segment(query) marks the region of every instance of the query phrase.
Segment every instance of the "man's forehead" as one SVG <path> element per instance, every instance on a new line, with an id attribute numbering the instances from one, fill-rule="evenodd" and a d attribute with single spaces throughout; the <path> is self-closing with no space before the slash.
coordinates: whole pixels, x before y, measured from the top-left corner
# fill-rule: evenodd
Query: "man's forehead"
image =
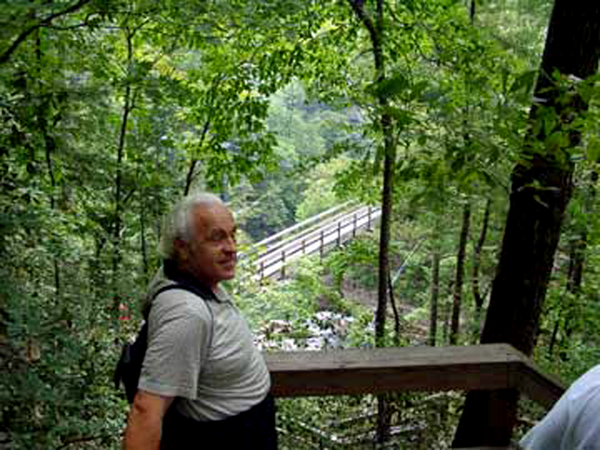
<path id="1" fill-rule="evenodd" d="M 195 226 L 203 228 L 212 228 L 216 226 L 231 225 L 235 226 L 235 221 L 232 213 L 227 206 L 220 204 L 212 204 L 208 205 L 197 205 L 193 214 L 195 221 Z"/>

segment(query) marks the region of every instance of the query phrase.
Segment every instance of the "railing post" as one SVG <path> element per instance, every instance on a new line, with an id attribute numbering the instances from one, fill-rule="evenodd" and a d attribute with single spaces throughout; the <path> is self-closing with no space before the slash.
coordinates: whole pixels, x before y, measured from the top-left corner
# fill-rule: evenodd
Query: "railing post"
<path id="1" fill-rule="evenodd" d="M 306 252 L 306 241 L 304 238 L 302 241 L 302 254 L 305 254 Z"/>
<path id="2" fill-rule="evenodd" d="M 367 229 L 368 231 L 372 231 L 371 223 L 371 219 L 372 207 L 370 206 L 368 206 L 368 216 Z"/>
<path id="3" fill-rule="evenodd" d="M 285 249 L 283 249 L 281 255 L 281 260 L 282 264 L 281 269 L 281 277 L 282 279 L 285 278 Z"/>
<path id="4" fill-rule="evenodd" d="M 353 218 L 353 224 L 352 237 L 355 238 L 356 236 L 357 225 L 358 223 L 357 214 L 355 211 Z"/>
<path id="5" fill-rule="evenodd" d="M 319 251 L 320 249 L 320 258 L 322 261 L 324 254 L 324 232 L 325 231 L 321 230 L 320 237 L 320 246 Z"/>
<path id="6" fill-rule="evenodd" d="M 342 220 L 338 221 L 337 226 L 338 235 L 337 240 L 337 246 L 340 247 L 341 245 L 341 221 Z"/>
<path id="7" fill-rule="evenodd" d="M 261 282 L 261 284 L 264 277 L 264 261 L 265 260 L 261 261 L 259 271 L 259 282 Z"/>

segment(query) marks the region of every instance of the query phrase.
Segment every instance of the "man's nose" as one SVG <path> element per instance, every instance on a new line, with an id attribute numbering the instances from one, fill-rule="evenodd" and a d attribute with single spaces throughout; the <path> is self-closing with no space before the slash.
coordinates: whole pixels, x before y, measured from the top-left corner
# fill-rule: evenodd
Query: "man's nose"
<path id="1" fill-rule="evenodd" d="M 228 237 L 225 241 L 225 250 L 229 252 L 236 252 L 236 242 L 235 238 L 231 237 Z"/>

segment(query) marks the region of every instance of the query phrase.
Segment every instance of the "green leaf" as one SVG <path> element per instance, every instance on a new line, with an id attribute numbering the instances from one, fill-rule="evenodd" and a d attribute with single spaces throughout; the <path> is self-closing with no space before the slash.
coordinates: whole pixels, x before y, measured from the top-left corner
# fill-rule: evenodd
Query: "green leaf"
<path id="1" fill-rule="evenodd" d="M 596 137 L 591 137 L 588 143 L 586 151 L 587 156 L 587 160 L 591 162 L 598 162 L 600 157 L 600 140 Z"/>
<path id="2" fill-rule="evenodd" d="M 377 84 L 376 89 L 376 93 L 379 97 L 382 95 L 387 98 L 393 98 L 398 96 L 408 89 L 409 83 L 405 76 L 401 74 L 396 74 L 391 78 L 383 80 Z"/>
<path id="3" fill-rule="evenodd" d="M 513 93 L 530 94 L 534 82 L 537 76 L 537 70 L 530 70 L 532 71 L 527 71 L 518 76 L 513 83 L 510 89 L 510 92 Z"/>

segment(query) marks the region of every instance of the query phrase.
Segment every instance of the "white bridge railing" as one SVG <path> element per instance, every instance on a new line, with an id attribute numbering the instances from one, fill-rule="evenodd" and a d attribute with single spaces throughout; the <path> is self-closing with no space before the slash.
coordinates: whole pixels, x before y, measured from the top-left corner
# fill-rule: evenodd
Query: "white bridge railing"
<path id="1" fill-rule="evenodd" d="M 245 258 L 249 258 L 254 276 L 259 279 L 267 277 L 285 277 L 286 266 L 294 260 L 300 257 L 318 252 L 322 256 L 329 248 L 340 245 L 356 236 L 359 232 L 372 229 L 374 224 L 379 218 L 381 214 L 380 208 L 371 206 L 358 206 L 346 203 L 311 218 L 301 223 L 280 232 L 254 245 Z"/>

